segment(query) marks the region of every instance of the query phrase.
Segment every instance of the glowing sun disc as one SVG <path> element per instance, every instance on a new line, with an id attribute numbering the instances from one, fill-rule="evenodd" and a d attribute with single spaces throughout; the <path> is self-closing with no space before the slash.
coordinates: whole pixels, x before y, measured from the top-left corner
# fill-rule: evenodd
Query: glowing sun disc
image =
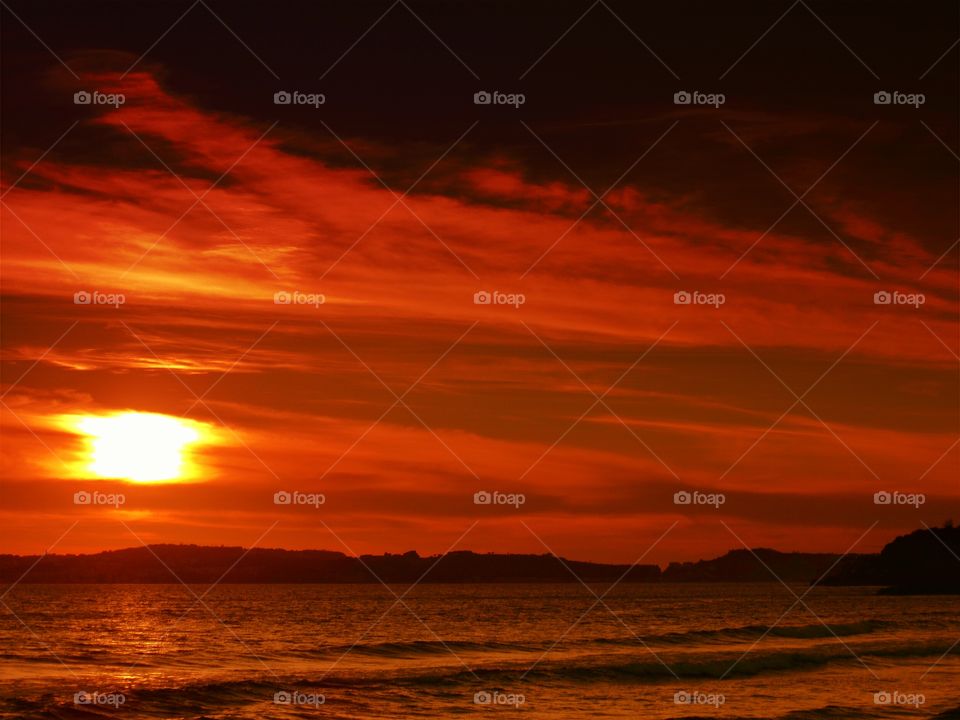
<path id="1" fill-rule="evenodd" d="M 189 474 L 184 455 L 188 448 L 202 439 L 205 433 L 203 424 L 177 417 L 160 414 L 130 411 L 106 415 L 81 415 L 69 417 L 68 424 L 73 430 L 87 437 L 87 461 L 84 470 L 99 477 L 126 479 L 138 482 L 156 482 L 182 479 Z"/>

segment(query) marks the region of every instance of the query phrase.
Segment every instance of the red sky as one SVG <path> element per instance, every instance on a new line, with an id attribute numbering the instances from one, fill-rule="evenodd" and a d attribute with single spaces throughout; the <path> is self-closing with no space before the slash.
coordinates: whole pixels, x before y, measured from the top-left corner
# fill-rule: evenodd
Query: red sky
<path id="1" fill-rule="evenodd" d="M 537 162 L 478 143 L 484 129 L 467 121 L 429 144 L 398 144 L 353 135 L 349 126 L 303 126 L 215 110 L 164 84 L 162 65 L 145 62 L 124 77 L 100 60 L 81 85 L 126 95 L 122 108 L 69 109 L 47 146 L 76 119 L 69 156 L 29 145 L 7 153 L 4 188 L 26 173 L 3 199 L 3 458 L 2 552 L 38 553 L 62 536 L 54 551 L 80 552 L 158 542 L 430 553 L 450 549 L 559 553 L 576 559 L 634 561 L 671 527 L 644 561 L 711 557 L 741 544 L 803 550 L 844 550 L 877 521 L 858 549 L 876 549 L 896 533 L 955 516 L 959 496 L 956 212 L 924 208 L 956 194 L 956 160 L 918 123 L 847 119 L 823 133 L 816 113 L 779 121 L 761 111 L 731 108 L 720 121 L 672 105 L 635 122 L 637 150 L 603 159 L 612 169 L 592 189 L 600 193 L 649 148 L 630 174 L 578 223 L 595 198 L 558 159 L 564 127 L 531 121 L 516 133 Z M 64 468 L 80 449 L 80 438 L 54 426 L 56 415 L 122 410 L 182 415 L 218 428 L 217 442 L 197 448 L 198 482 L 148 485 L 72 477 Z M 923 174 L 879 173 L 877 160 L 904 143 L 923 164 Z M 75 490 L 120 488 L 128 500 L 120 510 L 76 507 Z M 918 510 L 874 506 L 877 490 L 923 492 L 928 502 Z M 681 489 L 725 493 L 722 509 L 677 507 L 672 494 Z M 321 509 L 273 505 L 276 490 L 322 492 L 327 502 Z M 83 290 L 125 294 L 120 308 L 74 305 L 73 293 Z M 474 506 L 478 490 L 525 494 L 522 508 Z M 925 294 L 920 308 L 875 305 L 874 293 L 885 290 Z M 723 292 L 722 307 L 675 305 L 675 291 Z M 524 294 L 522 307 L 474 305 L 479 290 Z M 278 291 L 324 294 L 324 305 L 275 305 Z M 72 93 L 78 83 L 51 70 L 45 92 Z M 767 231 L 796 199 L 763 163 L 799 195 L 829 169 L 803 202 Z M 644 167 L 677 167 L 678 177 L 659 179 Z M 401 203 L 396 199 L 423 171 L 428 173 Z"/>

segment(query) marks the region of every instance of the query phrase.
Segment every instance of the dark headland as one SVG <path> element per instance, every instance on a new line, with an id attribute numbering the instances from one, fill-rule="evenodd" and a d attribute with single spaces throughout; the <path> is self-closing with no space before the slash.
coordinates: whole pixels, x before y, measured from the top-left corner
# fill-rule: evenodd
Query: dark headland
<path id="1" fill-rule="evenodd" d="M 898 537 L 886 545 L 879 554 L 848 556 L 842 559 L 820 584 L 831 586 L 850 585 L 883 585 L 885 594 L 960 594 L 960 528 L 949 523 L 943 527 L 918 530 L 906 535 Z"/>

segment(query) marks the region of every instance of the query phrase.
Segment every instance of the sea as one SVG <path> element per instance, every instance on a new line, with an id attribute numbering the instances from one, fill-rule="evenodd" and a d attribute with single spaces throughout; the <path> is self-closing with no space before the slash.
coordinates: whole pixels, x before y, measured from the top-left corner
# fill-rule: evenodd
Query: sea
<path id="1" fill-rule="evenodd" d="M 875 588 L 814 588 L 777 584 L 623 584 L 615 586 L 564 584 L 421 585 L 411 587 L 372 585 L 17 585 L 4 596 L 0 608 L 0 718 L 437 718 L 476 715 L 541 718 L 770 718 L 797 720 L 844 718 L 960 718 L 960 598 L 953 596 L 885 596 Z"/>

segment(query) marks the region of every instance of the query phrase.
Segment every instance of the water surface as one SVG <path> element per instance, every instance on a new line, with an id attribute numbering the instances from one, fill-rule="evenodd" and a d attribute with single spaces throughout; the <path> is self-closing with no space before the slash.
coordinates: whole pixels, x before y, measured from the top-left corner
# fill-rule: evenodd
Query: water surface
<path id="1" fill-rule="evenodd" d="M 223 585 L 217 587 L 170 585 L 19 585 L 4 599 L 10 608 L 0 613 L 0 713 L 1 717 L 274 718 L 298 717 L 395 718 L 447 717 L 481 712 L 524 713 L 531 717 L 734 718 L 960 717 L 960 621 L 956 597 L 884 597 L 873 588 L 817 588 L 800 603 L 780 584 L 620 585 L 600 601 L 581 585 L 421 585 L 412 589 L 374 585 Z M 606 587 L 591 588 L 601 598 Z"/>

